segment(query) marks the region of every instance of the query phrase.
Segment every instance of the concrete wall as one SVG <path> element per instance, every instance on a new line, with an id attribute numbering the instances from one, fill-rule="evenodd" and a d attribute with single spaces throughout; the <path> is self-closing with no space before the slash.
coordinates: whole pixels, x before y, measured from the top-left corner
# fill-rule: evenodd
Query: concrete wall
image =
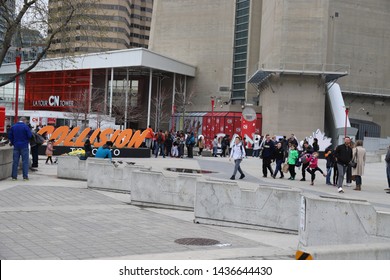
<path id="1" fill-rule="evenodd" d="M 194 210 L 194 202 L 196 182 L 200 175 L 179 174 L 178 176 L 167 176 L 161 172 L 147 171 L 143 171 L 133 171 L 130 185 L 131 193 L 131 204 L 135 205 L 177 209 L 190 210 Z"/>
<path id="2" fill-rule="evenodd" d="M 197 67 L 197 72 L 194 81 L 189 81 L 188 86 L 188 92 L 196 92 L 196 97 L 191 101 L 195 106 L 188 106 L 187 110 L 206 111 L 211 111 L 210 96 L 217 96 L 220 86 L 224 86 L 231 87 L 233 50 L 234 26 L 234 20 L 235 0 L 188 0 L 184 1 L 170 0 L 154 0 L 151 31 L 151 35 L 149 43 L 149 49 L 159 53 L 188 63 Z M 227 111 L 225 106 L 224 111 Z"/>
<path id="3" fill-rule="evenodd" d="M 305 64 L 324 64 L 326 59 L 327 32 L 328 14 L 328 0 L 297 1 L 287 0 L 277 0 L 275 1 L 263 1 L 260 59 L 260 64 L 273 65 L 277 65 L 284 63 L 296 64 L 297 66 Z"/>
<path id="4" fill-rule="evenodd" d="M 87 179 L 87 162 L 90 159 L 86 160 L 81 160 L 76 156 L 59 156 L 58 159 L 57 173 L 57 177 L 67 179 L 79 180 L 83 180 L 86 181 Z"/>
<path id="5" fill-rule="evenodd" d="M 389 22 L 390 14 L 390 2 L 387 0 L 373 0 L 369 1 L 363 0 L 329 0 L 329 29 L 330 33 L 329 40 L 328 63 L 345 64 L 350 64 L 350 75 L 339 80 L 342 89 L 364 89 L 368 92 L 372 92 L 371 90 L 387 89 L 390 96 L 390 81 L 388 77 L 390 76 L 390 26 Z M 338 17 L 334 16 L 337 11 Z"/>
<path id="6" fill-rule="evenodd" d="M 136 170 L 150 170 L 150 167 L 145 167 L 141 165 L 130 165 L 126 163 L 114 165 L 111 161 L 102 159 L 94 159 L 88 163 L 87 176 L 87 184 L 88 188 L 100 189 L 119 192 L 130 193 L 131 187 L 134 182 L 134 179 L 132 175 Z"/>
<path id="7" fill-rule="evenodd" d="M 8 146 L 9 147 L 0 147 L 0 180 L 2 180 L 11 177 L 12 170 L 13 156 L 13 148 Z"/>
<path id="8" fill-rule="evenodd" d="M 379 243 L 385 243 L 390 244 L 390 233 L 388 229 L 390 226 L 390 213 L 380 212 L 376 212 L 373 206 L 366 201 L 358 200 L 352 200 L 327 197 L 327 198 L 309 195 L 304 195 L 301 201 L 299 235 L 299 248 L 308 248 L 318 246 Z"/>
<path id="9" fill-rule="evenodd" d="M 235 183 L 225 181 L 207 180 L 201 180 L 197 182 L 195 205 L 195 222 L 209 224 L 251 228 L 264 228 L 271 231 L 286 231 L 295 233 L 298 231 L 299 219 L 299 207 L 300 191 L 289 188 L 259 186 L 253 189 L 247 189 L 241 188 Z"/>
<path id="10" fill-rule="evenodd" d="M 270 80 L 271 86 L 261 93 L 260 98 L 260 103 L 262 106 L 263 122 L 263 126 L 262 130 L 263 134 L 269 133 L 271 135 L 289 135 L 293 133 L 300 139 L 304 139 L 318 129 L 324 132 L 325 114 L 325 96 L 324 91 L 323 85 L 319 77 L 311 77 L 295 75 L 279 75 Z"/>

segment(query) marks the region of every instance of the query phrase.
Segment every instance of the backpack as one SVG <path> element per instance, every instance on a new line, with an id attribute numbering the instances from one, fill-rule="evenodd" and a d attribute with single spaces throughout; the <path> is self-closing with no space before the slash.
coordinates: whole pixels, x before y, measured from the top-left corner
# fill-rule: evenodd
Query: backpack
<path id="1" fill-rule="evenodd" d="M 33 141 L 38 145 L 39 145 L 43 144 L 45 140 L 43 136 L 37 133 L 32 133 L 33 137 Z"/>
<path id="2" fill-rule="evenodd" d="M 304 164 L 308 163 L 311 155 L 309 154 L 306 154 L 302 155 L 299 159 L 299 161 L 303 164 Z"/>

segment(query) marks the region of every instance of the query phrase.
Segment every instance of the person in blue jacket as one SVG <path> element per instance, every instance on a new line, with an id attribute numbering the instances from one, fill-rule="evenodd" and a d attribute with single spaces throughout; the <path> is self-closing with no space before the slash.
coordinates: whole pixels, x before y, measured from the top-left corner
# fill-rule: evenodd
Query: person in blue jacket
<path id="1" fill-rule="evenodd" d="M 28 181 L 29 157 L 29 146 L 30 140 L 32 136 L 32 133 L 30 129 L 26 124 L 27 120 L 25 117 L 21 117 L 19 121 L 10 128 L 8 137 L 12 146 L 14 147 L 13 152 L 12 179 L 13 180 L 17 180 L 18 170 L 20 157 L 22 157 L 22 163 L 23 179 Z"/>
<path id="2" fill-rule="evenodd" d="M 111 149 L 113 145 L 113 142 L 109 141 L 107 141 L 103 146 L 99 147 L 96 153 L 95 158 L 110 158 L 108 159 L 112 160 L 112 156 Z"/>

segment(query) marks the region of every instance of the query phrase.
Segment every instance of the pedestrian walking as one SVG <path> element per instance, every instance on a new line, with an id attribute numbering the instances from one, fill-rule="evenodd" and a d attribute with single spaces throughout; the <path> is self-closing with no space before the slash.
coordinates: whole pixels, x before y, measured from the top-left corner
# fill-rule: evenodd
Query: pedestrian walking
<path id="1" fill-rule="evenodd" d="M 386 170 L 388 185 L 388 189 L 386 193 L 390 194 L 390 147 L 389 145 L 388 150 L 385 158 L 386 166 Z"/>
<path id="2" fill-rule="evenodd" d="M 326 166 L 327 171 L 326 174 L 326 184 L 329 185 L 333 185 L 331 182 L 330 177 L 331 179 L 332 169 L 333 169 L 335 164 L 334 153 L 332 148 L 331 146 L 327 148 L 326 148 L 325 152 Z"/>
<path id="3" fill-rule="evenodd" d="M 314 153 L 310 155 L 309 160 L 308 158 L 309 165 L 307 168 L 308 173 L 312 174 L 311 175 L 311 181 L 310 185 L 314 185 L 315 176 L 315 172 L 320 171 L 321 174 L 325 177 L 326 177 L 326 175 L 318 165 L 318 158 L 319 154 L 316 152 L 314 152 Z"/>
<path id="4" fill-rule="evenodd" d="M 152 141 L 154 137 L 154 133 L 152 128 L 150 124 L 146 130 L 148 131 L 148 132 L 145 137 L 145 146 L 150 149 L 152 148 Z"/>
<path id="5" fill-rule="evenodd" d="M 267 170 L 269 170 L 271 176 L 274 174 L 273 170 L 271 166 L 271 163 L 274 158 L 274 154 L 275 146 L 274 142 L 271 138 L 269 134 L 266 135 L 266 139 L 264 142 L 262 146 L 262 160 L 263 162 L 262 167 L 263 177 L 266 178 L 267 176 Z"/>
<path id="6" fill-rule="evenodd" d="M 212 142 L 212 146 L 213 152 L 212 156 L 215 157 L 217 157 L 218 147 L 218 140 L 217 136 L 214 136 L 214 138 Z"/>
<path id="7" fill-rule="evenodd" d="M 280 177 L 281 179 L 285 177 L 284 176 L 282 169 L 282 165 L 285 160 L 285 152 L 282 146 L 282 142 L 278 142 L 274 153 L 274 157 L 276 162 L 276 166 L 275 171 L 272 175 L 273 178 L 275 179 L 277 175 L 277 174 L 279 171 L 281 175 Z"/>
<path id="8" fill-rule="evenodd" d="M 237 171 L 241 174 L 239 178 L 239 179 L 243 179 L 245 176 L 240 166 L 241 163 L 244 157 L 246 156 L 245 149 L 242 144 L 241 137 L 237 136 L 235 139 L 235 142 L 231 150 L 231 151 L 229 159 L 230 162 L 233 157 L 235 165 L 233 174 L 230 179 L 233 180 L 235 180 L 235 176 L 237 172 Z"/>
<path id="9" fill-rule="evenodd" d="M 364 174 L 364 170 L 366 158 L 366 151 L 364 147 L 363 146 L 363 141 L 361 140 L 357 140 L 355 146 L 355 148 L 353 148 L 353 159 L 354 159 L 356 163 L 356 167 L 352 167 L 352 179 L 354 179 L 356 184 L 356 186 L 353 190 L 360 191 L 361 191 L 362 181 L 362 177 Z"/>
<path id="10" fill-rule="evenodd" d="M 20 157 L 22 157 L 22 163 L 23 179 L 28 181 L 29 157 L 29 142 L 32 137 L 32 133 L 30 129 L 26 124 L 27 120 L 25 117 L 21 117 L 19 121 L 10 128 L 8 137 L 13 148 L 13 155 L 12 176 L 12 180 L 17 180 L 17 176 L 19 164 Z"/>
<path id="11" fill-rule="evenodd" d="M 46 162 L 44 163 L 48 164 L 48 162 L 50 159 L 50 163 L 53 164 L 52 157 L 54 149 L 53 144 L 53 140 L 49 140 L 47 144 L 46 150 L 45 153 L 47 157 Z"/>
<path id="12" fill-rule="evenodd" d="M 299 155 L 298 151 L 296 149 L 296 145 L 292 143 L 290 145 L 290 149 L 287 162 L 289 166 L 290 177 L 289 180 L 295 180 L 296 173 L 295 170 L 296 163 L 298 159 Z"/>
<path id="13" fill-rule="evenodd" d="M 199 136 L 198 145 L 198 150 L 199 148 L 198 155 L 198 156 L 202 156 L 202 152 L 205 146 L 204 142 L 204 138 L 203 136 Z"/>
<path id="14" fill-rule="evenodd" d="M 346 136 L 344 140 L 344 144 L 342 144 L 336 147 L 335 153 L 335 157 L 337 165 L 338 175 L 338 179 L 337 184 L 339 193 L 344 193 L 342 186 L 343 186 L 344 177 L 346 173 L 346 171 L 352 159 L 352 154 L 351 141 L 350 137 Z"/>

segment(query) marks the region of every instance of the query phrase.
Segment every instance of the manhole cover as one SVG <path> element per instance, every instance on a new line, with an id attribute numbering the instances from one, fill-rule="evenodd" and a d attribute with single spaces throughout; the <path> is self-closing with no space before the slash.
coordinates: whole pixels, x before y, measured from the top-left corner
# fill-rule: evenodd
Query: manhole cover
<path id="1" fill-rule="evenodd" d="M 173 172 L 185 173 L 202 174 L 216 173 L 217 172 L 206 170 L 191 169 L 183 168 L 165 168 L 165 170 Z"/>
<path id="2" fill-rule="evenodd" d="M 213 239 L 199 238 L 182 238 L 180 239 L 175 240 L 175 244 L 176 243 L 183 245 L 204 246 L 208 246 L 215 245 L 221 243 L 218 241 Z"/>

